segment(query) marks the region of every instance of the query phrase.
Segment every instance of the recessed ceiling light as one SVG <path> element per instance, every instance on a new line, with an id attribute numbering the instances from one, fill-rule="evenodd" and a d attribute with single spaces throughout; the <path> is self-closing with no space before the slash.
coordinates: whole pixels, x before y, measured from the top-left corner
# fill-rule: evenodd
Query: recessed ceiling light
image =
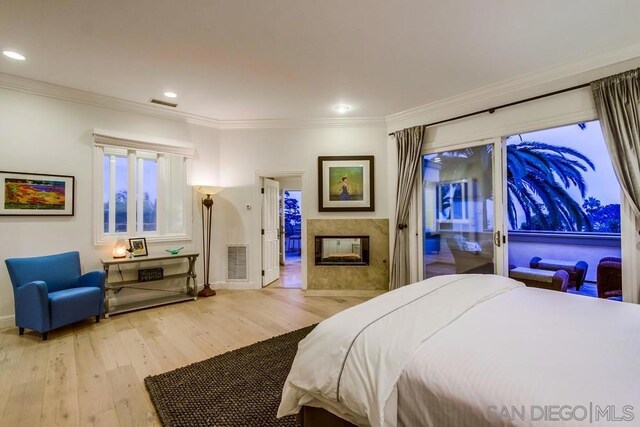
<path id="1" fill-rule="evenodd" d="M 168 97 L 169 98 L 176 98 L 177 96 L 178 95 L 174 92 L 168 91 L 166 92 L 164 92 L 164 96 Z"/>
<path id="2" fill-rule="evenodd" d="M 17 60 L 23 61 L 27 58 L 26 57 L 19 53 L 14 51 L 6 50 L 2 53 L 6 56 L 12 59 Z"/>
<path id="3" fill-rule="evenodd" d="M 340 113 L 344 113 L 350 110 L 351 107 L 349 105 L 343 104 L 339 104 L 334 107 L 334 110 Z"/>

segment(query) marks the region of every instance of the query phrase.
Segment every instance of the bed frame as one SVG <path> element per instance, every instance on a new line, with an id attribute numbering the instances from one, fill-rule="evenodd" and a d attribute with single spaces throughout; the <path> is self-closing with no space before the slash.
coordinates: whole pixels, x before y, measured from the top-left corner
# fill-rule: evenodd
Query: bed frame
<path id="1" fill-rule="evenodd" d="M 358 427 L 353 424 L 321 408 L 307 406 L 303 406 L 298 415 L 303 427 L 324 427 L 328 426 L 335 427 Z"/>

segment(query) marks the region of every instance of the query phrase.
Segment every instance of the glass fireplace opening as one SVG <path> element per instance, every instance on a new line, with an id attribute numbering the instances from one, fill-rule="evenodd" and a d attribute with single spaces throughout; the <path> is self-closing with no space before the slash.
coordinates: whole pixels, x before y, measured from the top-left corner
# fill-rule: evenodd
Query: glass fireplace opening
<path id="1" fill-rule="evenodd" d="M 315 265 L 339 265 L 362 266 L 369 265 L 369 236 L 315 236 Z"/>

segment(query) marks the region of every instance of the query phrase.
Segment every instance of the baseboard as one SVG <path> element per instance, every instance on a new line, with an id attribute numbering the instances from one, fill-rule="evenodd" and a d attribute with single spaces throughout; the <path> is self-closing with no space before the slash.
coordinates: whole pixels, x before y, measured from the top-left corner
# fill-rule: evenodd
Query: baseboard
<path id="1" fill-rule="evenodd" d="M 339 289 L 335 290 L 327 289 L 329 290 L 321 289 L 316 290 L 314 289 L 308 289 L 304 291 L 304 296 L 321 296 L 356 297 L 374 297 L 382 294 L 388 291 L 386 290 L 355 290 Z"/>
<path id="2" fill-rule="evenodd" d="M 15 326 L 15 315 L 3 315 L 5 316 L 0 316 L 0 328 Z"/>
<path id="3" fill-rule="evenodd" d="M 212 286 L 213 289 L 220 289 L 243 290 L 254 290 L 262 288 L 257 284 L 253 282 L 215 282 Z M 202 289 L 202 285 L 198 285 L 198 290 Z"/>

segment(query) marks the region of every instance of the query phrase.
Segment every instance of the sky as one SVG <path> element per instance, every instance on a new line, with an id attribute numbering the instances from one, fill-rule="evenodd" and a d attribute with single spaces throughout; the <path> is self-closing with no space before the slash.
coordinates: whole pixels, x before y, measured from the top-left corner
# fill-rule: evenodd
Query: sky
<path id="1" fill-rule="evenodd" d="M 583 174 L 587 185 L 587 197 L 591 196 L 601 201 L 603 205 L 620 203 L 620 188 L 612 166 L 611 162 L 598 120 L 586 123 L 586 129 L 582 130 L 578 125 L 571 125 L 545 130 L 521 134 L 523 141 L 536 141 L 553 145 L 564 146 L 577 150 L 590 159 L 595 164 L 595 171 L 590 169 Z M 573 188 L 569 192 L 576 200 L 583 201 L 578 189 Z M 515 135 L 507 139 L 508 144 L 520 142 L 519 136 Z"/>
<path id="2" fill-rule="evenodd" d="M 144 176 L 145 190 L 149 195 L 152 201 L 156 199 L 157 195 L 157 170 L 155 161 L 149 160 L 145 160 Z M 116 192 L 121 191 L 127 191 L 128 187 L 128 170 L 127 157 L 116 156 Z M 104 156 L 103 161 L 103 165 L 105 173 L 105 182 L 103 186 L 103 199 L 106 203 L 109 199 L 109 187 L 107 178 L 109 173 L 109 156 Z"/>

